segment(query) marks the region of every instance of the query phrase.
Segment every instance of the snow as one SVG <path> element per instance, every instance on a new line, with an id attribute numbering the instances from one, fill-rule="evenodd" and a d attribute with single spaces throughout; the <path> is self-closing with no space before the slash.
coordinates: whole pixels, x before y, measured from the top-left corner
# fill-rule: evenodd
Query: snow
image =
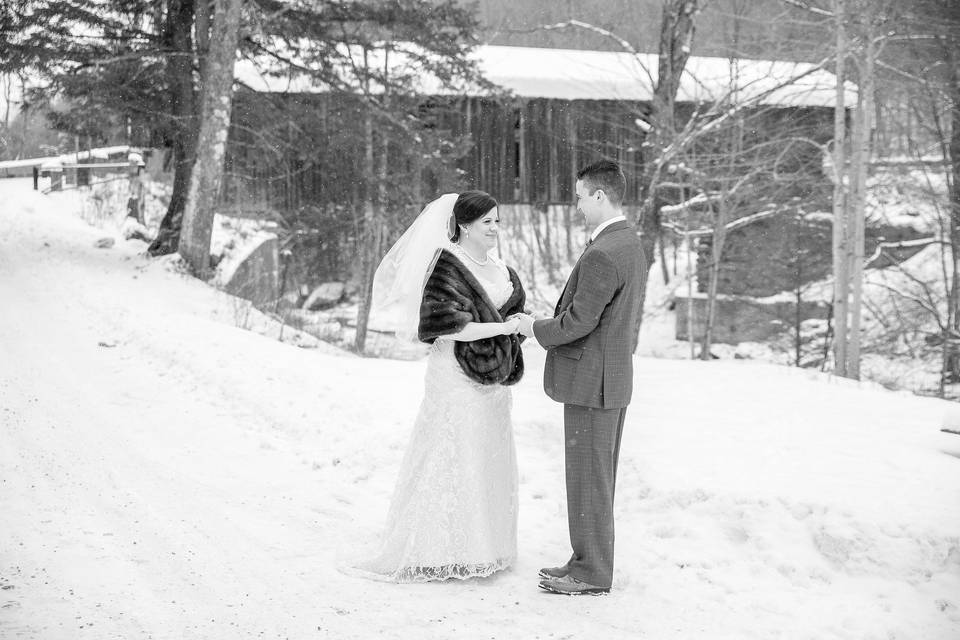
<path id="1" fill-rule="evenodd" d="M 477 49 L 481 70 L 488 79 L 525 97 L 544 97 L 570 100 L 603 98 L 644 101 L 651 99 L 657 76 L 658 60 L 657 54 L 555 49 L 524 47 L 485 46 Z M 725 58 L 689 57 L 680 82 L 676 99 L 683 102 L 715 101 L 723 98 L 735 87 L 738 100 L 750 99 L 769 93 L 759 104 L 803 106 L 830 106 L 834 105 L 835 76 L 808 63 L 741 59 L 733 62 Z M 856 96 L 856 87 L 848 83 L 849 96 Z M 784 87 L 777 87 L 793 78 L 798 79 Z"/>
<path id="2" fill-rule="evenodd" d="M 520 97 L 564 99 L 650 101 L 658 72 L 658 54 L 486 45 L 480 45 L 470 54 L 486 79 Z M 809 63 L 782 61 L 715 58 L 716 57 L 689 57 L 678 90 L 678 102 L 711 102 L 725 99 L 734 93 L 738 101 L 756 99 L 758 104 L 794 106 L 834 106 L 836 79 L 834 75 Z M 321 92 L 326 89 L 301 75 L 292 76 L 270 59 L 238 60 L 235 69 L 236 79 L 255 91 L 302 93 Z M 452 92 L 430 74 L 418 73 L 415 90 L 424 95 L 443 95 Z M 391 51 L 389 62 L 397 73 L 409 76 L 416 60 L 400 51 Z M 365 59 L 371 68 L 381 68 L 384 64 L 382 51 L 362 52 L 355 53 L 360 67 Z M 856 101 L 857 85 L 847 82 L 846 101 L 850 105 Z M 476 93 L 477 89 L 457 89 L 463 91 Z"/>
<path id="3" fill-rule="evenodd" d="M 908 167 L 904 170 L 897 170 L 898 165 L 904 166 L 902 159 L 894 158 L 887 161 L 893 168 L 877 167 L 867 181 L 866 219 L 871 223 L 884 223 L 896 226 L 912 228 L 918 233 L 936 234 L 942 229 L 945 216 L 946 204 L 949 200 L 946 167 Z"/>
<path id="4" fill-rule="evenodd" d="M 544 355 L 534 345 L 527 349 L 527 375 L 513 393 L 520 476 L 519 565 L 489 580 L 396 586 L 349 577 L 336 570 L 337 562 L 377 534 L 421 394 L 424 362 L 360 358 L 329 347 L 301 348 L 237 326 L 232 298 L 182 273 L 175 258 L 148 260 L 142 242 L 118 240 L 110 250 L 92 246 L 104 232 L 81 221 L 76 191 L 41 195 L 20 179 L 0 181 L 0 509 L 0 636 L 7 638 L 657 638 L 907 638 L 952 640 L 960 636 L 960 436 L 939 432 L 957 406 L 795 369 L 751 362 L 636 359 L 636 396 L 625 425 L 617 497 L 617 563 L 612 594 L 603 598 L 571 599 L 538 591 L 535 571 L 567 557 L 560 406 L 544 398 L 540 386 Z"/>

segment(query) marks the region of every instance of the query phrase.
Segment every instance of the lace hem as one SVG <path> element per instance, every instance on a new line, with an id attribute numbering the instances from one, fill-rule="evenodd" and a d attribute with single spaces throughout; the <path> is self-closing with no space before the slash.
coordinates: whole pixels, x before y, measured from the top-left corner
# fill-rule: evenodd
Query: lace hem
<path id="1" fill-rule="evenodd" d="M 418 583 L 456 579 L 463 580 L 488 577 L 499 571 L 508 569 L 514 562 L 514 558 L 507 558 L 488 563 L 476 564 L 453 564 L 438 566 L 420 566 L 402 567 L 390 573 L 382 573 L 356 566 L 348 566 L 340 568 L 343 573 L 374 580 L 397 583 Z"/>

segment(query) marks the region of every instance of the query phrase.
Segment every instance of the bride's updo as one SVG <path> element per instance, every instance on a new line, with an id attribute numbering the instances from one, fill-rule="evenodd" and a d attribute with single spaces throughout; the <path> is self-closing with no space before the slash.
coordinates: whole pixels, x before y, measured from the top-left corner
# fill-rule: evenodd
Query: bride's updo
<path id="1" fill-rule="evenodd" d="M 498 202 L 486 192 L 477 190 L 461 192 L 453 207 L 453 222 L 451 232 L 451 240 L 456 243 L 460 237 L 460 225 L 467 225 L 486 215 L 492 209 L 498 206 Z"/>

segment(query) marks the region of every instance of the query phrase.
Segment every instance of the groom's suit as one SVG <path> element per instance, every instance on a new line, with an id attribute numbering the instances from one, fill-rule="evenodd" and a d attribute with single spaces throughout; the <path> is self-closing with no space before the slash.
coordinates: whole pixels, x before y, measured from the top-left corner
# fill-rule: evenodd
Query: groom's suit
<path id="1" fill-rule="evenodd" d="M 635 330 L 639 299 L 645 276 L 645 263 L 640 242 L 632 225 L 619 220 L 603 229 L 587 247 L 573 270 L 556 307 L 554 318 L 534 321 L 532 330 L 538 342 L 547 349 L 543 386 L 549 397 L 564 404 L 565 460 L 569 527 L 573 554 L 567 566 L 573 577 L 598 587 L 609 588 L 612 582 L 614 536 L 613 513 L 614 490 L 619 449 L 626 408 L 630 401 L 633 387 L 632 360 L 636 338 Z"/>

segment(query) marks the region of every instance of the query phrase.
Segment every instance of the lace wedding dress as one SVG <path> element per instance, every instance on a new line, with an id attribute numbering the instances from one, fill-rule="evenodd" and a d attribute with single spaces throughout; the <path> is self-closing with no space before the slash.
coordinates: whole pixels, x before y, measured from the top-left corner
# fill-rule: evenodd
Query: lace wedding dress
<path id="1" fill-rule="evenodd" d="M 375 558 L 355 563 L 350 572 L 381 580 L 413 582 L 487 576 L 512 564 L 516 557 L 518 475 L 511 419 L 511 391 L 502 385 L 480 385 L 466 376 L 455 358 L 452 340 L 436 339 L 427 359 L 424 397 L 412 431 L 390 507 L 379 553 Z M 475 275 L 496 307 L 503 306 L 513 291 L 505 265 L 493 258 L 498 267 L 496 277 L 481 272 L 454 244 L 454 252 Z"/>

